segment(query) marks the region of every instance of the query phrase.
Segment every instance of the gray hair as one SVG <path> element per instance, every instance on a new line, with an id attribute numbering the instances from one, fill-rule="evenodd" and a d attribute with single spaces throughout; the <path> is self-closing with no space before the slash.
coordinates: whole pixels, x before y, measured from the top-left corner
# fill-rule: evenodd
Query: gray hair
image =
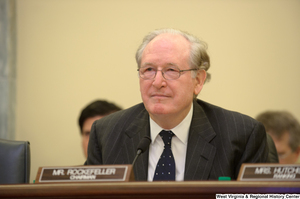
<path id="1" fill-rule="evenodd" d="M 208 54 L 206 50 L 207 50 L 207 44 L 203 41 L 200 40 L 196 37 L 186 32 L 174 29 L 159 29 L 151 32 L 147 35 L 144 38 L 142 43 L 139 47 L 136 52 L 136 61 L 139 69 L 141 66 L 141 60 L 143 52 L 146 47 L 153 39 L 159 35 L 167 33 L 176 35 L 180 35 L 182 36 L 190 42 L 190 68 L 201 69 L 205 70 L 207 73 L 207 71 L 210 67 L 210 59 Z M 205 81 L 207 82 L 211 79 L 211 75 L 208 73 Z M 193 77 L 196 77 L 197 72 L 193 71 L 194 73 Z"/>
<path id="2" fill-rule="evenodd" d="M 256 119 L 262 123 L 263 123 L 267 132 L 279 138 L 285 133 L 288 132 L 290 136 L 289 141 L 289 146 L 291 147 L 292 151 L 295 151 L 300 145 L 300 124 L 292 114 L 286 111 L 267 111 L 258 115 Z"/>

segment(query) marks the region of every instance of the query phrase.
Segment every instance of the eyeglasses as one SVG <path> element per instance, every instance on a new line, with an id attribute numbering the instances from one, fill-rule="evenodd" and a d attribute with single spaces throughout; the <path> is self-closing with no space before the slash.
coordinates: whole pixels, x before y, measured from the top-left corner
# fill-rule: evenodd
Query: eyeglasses
<path id="1" fill-rule="evenodd" d="M 197 69 L 193 69 L 181 70 L 178 68 L 173 66 L 171 67 L 166 67 L 161 70 L 157 70 L 156 68 L 152 67 L 142 67 L 136 70 L 139 71 L 139 76 L 144 79 L 147 80 L 153 79 L 156 77 L 157 71 L 161 71 L 163 77 L 167 80 L 173 80 L 178 79 L 181 75 L 182 72 L 188 71 L 199 70 Z"/>

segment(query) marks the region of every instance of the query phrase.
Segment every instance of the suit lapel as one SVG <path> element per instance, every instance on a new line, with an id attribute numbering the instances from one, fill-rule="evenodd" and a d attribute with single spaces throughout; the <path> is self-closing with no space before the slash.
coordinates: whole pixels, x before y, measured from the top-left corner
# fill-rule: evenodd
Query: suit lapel
<path id="1" fill-rule="evenodd" d="M 134 120 L 127 126 L 129 127 L 125 129 L 125 134 L 128 136 L 125 136 L 124 144 L 124 148 L 127 152 L 128 158 L 130 160 L 130 164 L 132 163 L 136 155 L 138 145 L 141 139 L 145 136 L 150 136 L 150 132 L 149 115 L 147 111 L 143 108 L 143 110 L 139 109 L 139 111 L 135 112 L 136 116 Z M 148 161 L 149 151 L 146 152 L 140 155 L 136 161 L 133 169 L 135 175 L 135 179 L 139 181 L 145 181 L 147 180 L 148 170 Z"/>
<path id="2" fill-rule="evenodd" d="M 200 105 L 196 102 L 194 102 L 193 117 L 191 124 L 188 141 L 186 160 L 185 169 L 185 175 L 184 180 L 208 180 L 209 176 L 213 163 L 216 151 L 216 149 L 210 142 L 216 135 L 205 113 Z"/>

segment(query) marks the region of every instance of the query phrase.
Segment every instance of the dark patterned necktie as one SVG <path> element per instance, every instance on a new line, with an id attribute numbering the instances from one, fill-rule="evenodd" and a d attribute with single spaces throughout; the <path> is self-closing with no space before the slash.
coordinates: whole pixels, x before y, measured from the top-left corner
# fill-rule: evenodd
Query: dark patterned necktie
<path id="1" fill-rule="evenodd" d="M 175 179 L 175 162 L 171 148 L 171 141 L 174 134 L 172 131 L 164 131 L 164 130 L 160 132 L 160 136 L 161 136 L 165 145 L 164 148 L 163 153 L 162 153 L 155 170 L 154 174 L 153 181 L 174 181 Z"/>

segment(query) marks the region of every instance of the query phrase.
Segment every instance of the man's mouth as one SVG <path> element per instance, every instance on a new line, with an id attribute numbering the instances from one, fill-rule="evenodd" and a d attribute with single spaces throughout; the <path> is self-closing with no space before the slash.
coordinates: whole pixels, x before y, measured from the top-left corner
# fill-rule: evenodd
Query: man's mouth
<path id="1" fill-rule="evenodd" d="M 152 94 L 151 97 L 154 98 L 168 98 L 169 96 L 168 95 L 160 94 Z"/>

